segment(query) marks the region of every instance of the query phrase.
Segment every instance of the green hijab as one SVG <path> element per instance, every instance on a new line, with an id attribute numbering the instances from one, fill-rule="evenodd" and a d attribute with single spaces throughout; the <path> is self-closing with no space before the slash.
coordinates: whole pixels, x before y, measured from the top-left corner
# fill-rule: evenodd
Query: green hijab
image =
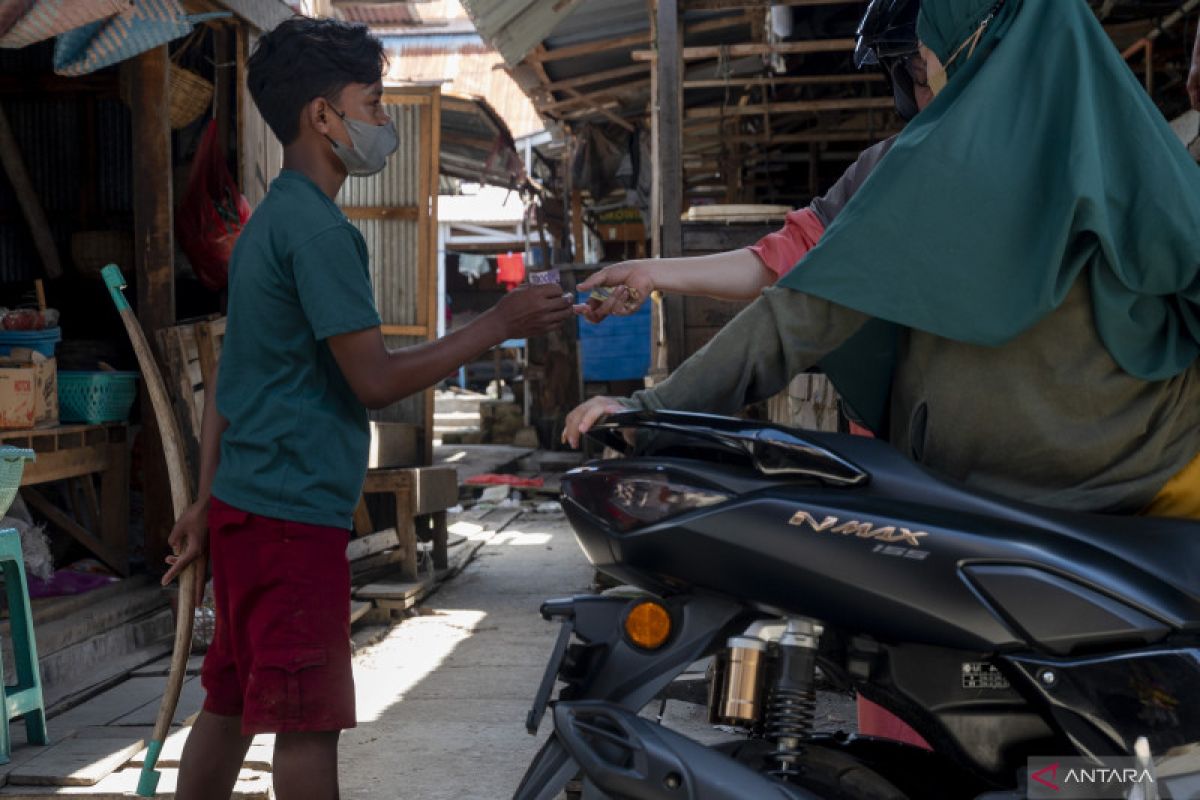
<path id="1" fill-rule="evenodd" d="M 990 19 L 975 47 L 964 47 L 948 66 L 949 83 L 898 138 L 894 146 L 806 258 L 779 283 L 867 313 L 877 319 L 823 364 L 850 404 L 869 426 L 882 430 L 898 325 L 969 343 L 999 347 L 1057 308 L 1081 273 L 1090 277 L 1098 337 L 1124 371 L 1148 381 L 1166 380 L 1190 368 L 1200 353 L 1200 171 L 1082 0 L 976 0 L 923 0 L 918 29 L 921 39 L 944 63 Z"/>

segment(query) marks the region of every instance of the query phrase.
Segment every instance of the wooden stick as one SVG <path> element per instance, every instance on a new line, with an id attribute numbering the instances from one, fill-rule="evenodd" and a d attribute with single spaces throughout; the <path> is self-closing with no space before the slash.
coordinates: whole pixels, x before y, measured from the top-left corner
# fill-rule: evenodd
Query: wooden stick
<path id="1" fill-rule="evenodd" d="M 43 279 L 35 279 L 35 289 L 39 311 L 45 312 L 47 306 Z"/>
<path id="2" fill-rule="evenodd" d="M 0 107 L 0 162 L 8 176 L 30 229 L 47 277 L 54 278 L 62 277 L 62 269 L 57 248 L 50 228 L 4 111 Z"/>
<path id="3" fill-rule="evenodd" d="M 161 434 L 171 492 L 171 498 L 175 519 L 179 519 L 190 505 L 191 500 L 182 437 L 161 375 L 144 334 L 122 291 L 126 284 L 118 266 L 109 264 L 101 272 L 117 307 L 136 354 Z M 171 665 L 166 687 L 138 785 L 138 795 L 153 796 L 160 776 L 155 767 L 173 719 L 184 680 L 191 648 L 196 598 L 205 576 L 205 559 L 201 557 L 193 561 L 180 575 L 176 631 Z"/>

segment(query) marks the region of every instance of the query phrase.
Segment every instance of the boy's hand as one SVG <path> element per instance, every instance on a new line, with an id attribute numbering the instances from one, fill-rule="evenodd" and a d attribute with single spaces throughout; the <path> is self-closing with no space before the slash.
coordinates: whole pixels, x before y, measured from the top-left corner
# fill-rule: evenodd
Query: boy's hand
<path id="1" fill-rule="evenodd" d="M 198 500 L 189 507 L 176 523 L 167 541 L 176 555 L 166 556 L 166 562 L 170 567 L 162 579 L 162 586 L 169 585 L 187 566 L 197 558 L 208 553 L 208 527 L 207 522 L 208 500 Z M 197 604 L 204 589 L 205 579 L 197 581 L 198 591 Z"/>
<path id="2" fill-rule="evenodd" d="M 613 289 L 607 298 L 591 297 L 583 315 L 589 322 L 598 323 L 611 315 L 630 315 L 638 310 L 655 289 L 649 270 L 644 262 L 635 260 L 623 262 L 603 269 L 579 285 L 580 291 L 588 291 L 603 287 Z"/>
<path id="3" fill-rule="evenodd" d="M 574 409 L 567 417 L 562 438 L 563 443 L 569 443 L 572 448 L 578 448 L 581 438 L 595 424 L 608 415 L 619 413 L 628 409 L 615 398 L 602 396 L 597 396 L 588 400 Z"/>
<path id="4" fill-rule="evenodd" d="M 573 315 L 570 299 L 558 284 L 520 286 L 507 294 L 494 307 L 502 322 L 505 339 L 528 338 L 543 334 L 561 325 Z"/>

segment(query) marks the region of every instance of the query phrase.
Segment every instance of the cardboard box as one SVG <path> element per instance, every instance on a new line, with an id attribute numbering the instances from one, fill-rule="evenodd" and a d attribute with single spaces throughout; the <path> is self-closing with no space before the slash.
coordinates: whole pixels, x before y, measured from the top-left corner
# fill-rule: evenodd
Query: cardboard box
<path id="1" fill-rule="evenodd" d="M 15 358 L 0 359 L 0 429 L 22 429 L 57 424 L 59 415 L 56 360 L 35 353 L 26 360 Z"/>

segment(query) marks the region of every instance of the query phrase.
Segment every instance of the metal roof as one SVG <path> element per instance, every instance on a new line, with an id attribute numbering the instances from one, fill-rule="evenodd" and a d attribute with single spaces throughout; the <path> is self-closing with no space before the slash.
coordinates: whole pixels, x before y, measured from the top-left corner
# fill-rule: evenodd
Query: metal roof
<path id="1" fill-rule="evenodd" d="M 462 4 L 481 35 L 499 51 L 510 66 L 516 66 L 530 52 L 554 32 L 560 23 L 565 19 L 581 4 L 581 0 L 561 0 L 557 3 L 544 0 L 462 0 Z"/>
<path id="2" fill-rule="evenodd" d="M 489 105 L 497 112 L 513 135 L 517 137 L 540 131 L 545 127 L 530 99 L 504 70 L 501 57 L 472 30 L 466 34 L 444 33 L 437 27 L 399 35 L 381 35 L 389 61 L 386 79 L 389 83 L 403 83 L 424 85 L 439 84 L 445 93 L 463 96 L 487 98 Z"/>
<path id="3" fill-rule="evenodd" d="M 524 175 L 524 165 L 516 150 L 512 137 L 503 121 L 484 98 L 472 98 L 443 94 L 441 100 L 440 169 L 442 173 L 466 180 L 509 187 L 517 187 Z"/>

